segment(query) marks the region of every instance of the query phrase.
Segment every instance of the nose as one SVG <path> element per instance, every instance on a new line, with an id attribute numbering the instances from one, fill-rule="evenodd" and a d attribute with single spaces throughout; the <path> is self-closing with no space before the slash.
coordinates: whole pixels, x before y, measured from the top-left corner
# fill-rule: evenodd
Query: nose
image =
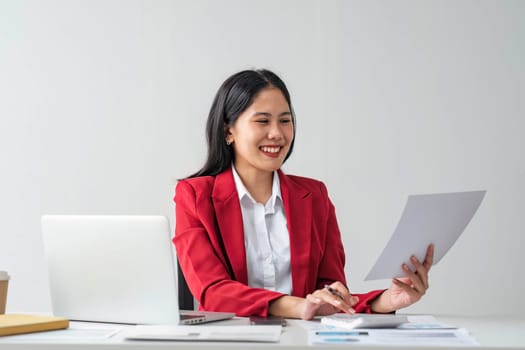
<path id="1" fill-rule="evenodd" d="M 272 140 L 278 140 L 282 139 L 283 135 L 283 132 L 281 123 L 273 121 L 270 125 L 270 128 L 268 132 L 268 138 Z"/>

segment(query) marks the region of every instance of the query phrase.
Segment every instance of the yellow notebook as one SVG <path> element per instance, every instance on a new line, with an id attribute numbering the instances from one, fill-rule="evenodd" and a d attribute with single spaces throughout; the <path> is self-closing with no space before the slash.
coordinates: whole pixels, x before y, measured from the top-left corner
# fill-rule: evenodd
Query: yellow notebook
<path id="1" fill-rule="evenodd" d="M 16 314 L 6 314 L 4 315 L 0 315 L 0 336 L 28 333 L 35 332 L 68 328 L 69 326 L 69 320 L 64 318 L 47 316 Z"/>

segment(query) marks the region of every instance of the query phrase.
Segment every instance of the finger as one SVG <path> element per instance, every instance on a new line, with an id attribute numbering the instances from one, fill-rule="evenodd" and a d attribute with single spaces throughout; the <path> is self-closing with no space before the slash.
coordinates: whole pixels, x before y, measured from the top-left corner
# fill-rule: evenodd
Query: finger
<path id="1" fill-rule="evenodd" d="M 353 296 L 343 283 L 342 283 L 338 281 L 331 284 L 330 287 L 338 292 L 338 293 L 346 303 L 352 306 L 356 304 L 359 300 L 358 296 Z"/>
<path id="2" fill-rule="evenodd" d="M 307 303 L 306 303 L 302 317 L 302 319 L 309 320 L 311 319 L 316 315 L 317 311 L 321 306 L 321 300 L 311 294 L 308 294 L 305 299 L 306 299 Z"/>
<path id="3" fill-rule="evenodd" d="M 433 263 L 434 249 L 435 248 L 433 243 L 428 246 L 425 259 L 423 263 L 423 264 L 427 270 L 428 271 L 429 271 Z"/>
<path id="4" fill-rule="evenodd" d="M 325 303 L 331 305 L 338 310 L 351 314 L 355 313 L 355 310 L 343 299 L 331 293 L 325 288 L 313 292 L 313 295 L 321 300 L 320 304 Z"/>
<path id="5" fill-rule="evenodd" d="M 424 265 L 420 263 L 420 262 L 415 256 L 411 256 L 411 261 L 414 266 L 416 270 L 417 274 L 421 280 L 425 289 L 428 289 L 428 272 Z"/>
<path id="6" fill-rule="evenodd" d="M 319 297 L 317 297 L 311 294 L 309 294 L 306 296 L 306 300 L 310 303 L 314 304 L 319 305 L 323 302 L 322 301 Z"/>
<path id="7" fill-rule="evenodd" d="M 414 289 L 421 293 L 425 293 L 426 289 L 423 282 L 419 276 L 409 268 L 407 264 L 402 264 L 402 268 L 405 273 L 410 279 L 412 283 Z"/>
<path id="8" fill-rule="evenodd" d="M 410 303 L 411 304 L 420 299 L 422 295 L 422 294 L 417 291 L 408 284 L 404 282 L 397 278 L 393 278 L 392 282 L 402 289 L 409 295 Z"/>

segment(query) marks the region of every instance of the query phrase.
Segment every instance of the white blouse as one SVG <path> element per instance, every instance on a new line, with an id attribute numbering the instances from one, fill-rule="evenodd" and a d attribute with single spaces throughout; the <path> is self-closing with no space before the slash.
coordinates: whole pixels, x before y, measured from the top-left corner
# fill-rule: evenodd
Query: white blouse
<path id="1" fill-rule="evenodd" d="M 292 293 L 292 283 L 290 261 L 290 244 L 286 218 L 280 188 L 280 183 L 278 173 L 274 172 L 273 177 L 272 194 L 266 204 L 257 203 L 247 190 L 232 164 L 234 179 L 240 202 L 242 212 L 248 276 L 248 286 L 262 288 L 288 294 Z"/>

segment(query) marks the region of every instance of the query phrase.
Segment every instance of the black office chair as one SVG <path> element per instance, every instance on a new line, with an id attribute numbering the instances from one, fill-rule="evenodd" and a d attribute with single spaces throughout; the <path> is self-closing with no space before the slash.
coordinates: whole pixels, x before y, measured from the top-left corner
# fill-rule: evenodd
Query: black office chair
<path id="1" fill-rule="evenodd" d="M 179 309 L 184 310 L 194 310 L 194 299 L 181 269 L 177 259 L 178 282 L 178 289 Z"/>

